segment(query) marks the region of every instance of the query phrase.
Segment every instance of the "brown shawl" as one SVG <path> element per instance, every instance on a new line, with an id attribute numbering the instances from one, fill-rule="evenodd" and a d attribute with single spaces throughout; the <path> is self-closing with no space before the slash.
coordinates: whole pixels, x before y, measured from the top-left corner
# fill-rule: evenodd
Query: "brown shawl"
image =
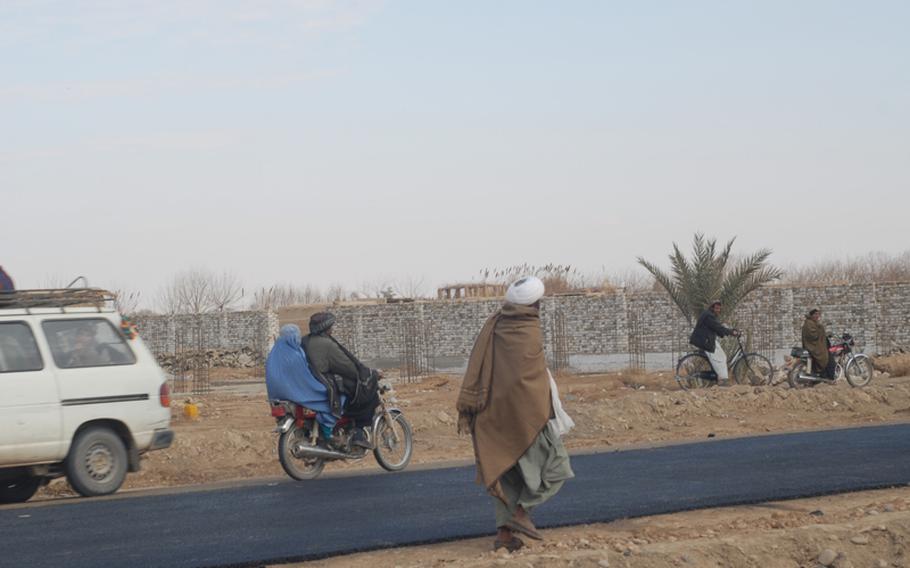
<path id="1" fill-rule="evenodd" d="M 829 359 L 826 330 L 821 323 L 814 320 L 809 316 L 807 316 L 802 327 L 802 338 L 803 348 L 809 351 L 822 370 L 826 368 Z"/>
<path id="2" fill-rule="evenodd" d="M 477 482 L 487 488 L 492 495 L 502 498 L 499 478 L 517 463 L 546 425 L 551 415 L 551 397 L 538 308 L 507 303 L 485 323 L 474 345 L 456 406 L 461 419 L 470 419 L 473 423 L 472 431 L 477 469 Z"/>

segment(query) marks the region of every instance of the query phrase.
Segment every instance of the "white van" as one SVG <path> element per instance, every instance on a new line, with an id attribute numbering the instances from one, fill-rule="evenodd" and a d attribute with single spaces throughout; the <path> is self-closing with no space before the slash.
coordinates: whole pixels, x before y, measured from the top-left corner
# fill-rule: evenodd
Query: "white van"
<path id="1" fill-rule="evenodd" d="M 92 289 L 0 291 L 0 503 L 22 502 L 32 497 L 39 487 L 54 477 L 66 475 L 73 488 L 83 496 L 111 494 L 120 488 L 128 471 L 139 471 L 141 453 L 168 447 L 174 438 L 170 426 L 170 401 L 166 378 L 152 353 L 113 308 L 110 293 Z"/>

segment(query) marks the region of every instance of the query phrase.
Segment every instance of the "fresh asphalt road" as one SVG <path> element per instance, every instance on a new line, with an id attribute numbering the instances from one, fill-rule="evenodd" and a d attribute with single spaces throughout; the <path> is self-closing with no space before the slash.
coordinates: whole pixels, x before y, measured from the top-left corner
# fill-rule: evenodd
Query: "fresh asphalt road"
<path id="1" fill-rule="evenodd" d="M 306 482 L 285 482 L 118 498 L 78 499 L 28 506 L 0 507 L 0 566 L 21 567 L 167 566 L 172 567 L 223 566 L 257 566 L 264 563 L 309 559 L 347 552 L 486 535 L 494 531 L 492 502 L 475 483 L 473 466 L 386 474 L 323 478 Z M 540 527 L 598 522 L 700 508 L 758 502 L 907 484 L 910 480 L 910 424 L 724 440 L 577 456 L 571 459 L 576 475 L 555 498 L 534 513 Z"/>

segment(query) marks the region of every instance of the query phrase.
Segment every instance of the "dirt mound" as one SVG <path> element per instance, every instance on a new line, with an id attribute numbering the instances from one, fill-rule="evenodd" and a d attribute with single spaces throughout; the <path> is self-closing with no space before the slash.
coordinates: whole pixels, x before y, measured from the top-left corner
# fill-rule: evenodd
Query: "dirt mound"
<path id="1" fill-rule="evenodd" d="M 891 376 L 905 376 L 910 375 L 910 354 L 906 353 L 899 353 L 873 359 L 875 370 L 887 373 Z"/>

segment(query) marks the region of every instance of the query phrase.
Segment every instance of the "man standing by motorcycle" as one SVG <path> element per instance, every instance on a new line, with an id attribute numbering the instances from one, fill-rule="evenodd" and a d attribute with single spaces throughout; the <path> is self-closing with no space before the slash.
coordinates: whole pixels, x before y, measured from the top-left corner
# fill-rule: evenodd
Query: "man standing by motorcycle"
<path id="1" fill-rule="evenodd" d="M 726 355 L 717 338 L 729 335 L 738 336 L 740 331 L 724 326 L 718 319 L 722 310 L 723 304 L 720 300 L 715 300 L 701 313 L 689 340 L 691 344 L 703 350 L 717 376 L 718 385 L 729 385 L 729 378 Z"/>
<path id="2" fill-rule="evenodd" d="M 320 312 L 312 316 L 309 323 L 310 334 L 303 338 L 302 343 L 312 370 L 330 381 L 337 377 L 336 383 L 346 399 L 343 414 L 353 420 L 355 428 L 352 438 L 353 445 L 366 449 L 372 448 L 364 430 L 370 427 L 376 408 L 379 404 L 378 389 L 378 379 L 383 376 L 379 371 L 365 366 L 332 336 L 332 329 L 335 322 L 335 316 L 327 312 Z"/>
<path id="3" fill-rule="evenodd" d="M 836 362 L 829 354 L 828 349 L 829 345 L 825 328 L 820 322 L 822 312 L 818 309 L 811 309 L 806 317 L 801 330 L 803 348 L 811 354 L 816 370 L 820 376 L 830 379 L 834 379 Z"/>

